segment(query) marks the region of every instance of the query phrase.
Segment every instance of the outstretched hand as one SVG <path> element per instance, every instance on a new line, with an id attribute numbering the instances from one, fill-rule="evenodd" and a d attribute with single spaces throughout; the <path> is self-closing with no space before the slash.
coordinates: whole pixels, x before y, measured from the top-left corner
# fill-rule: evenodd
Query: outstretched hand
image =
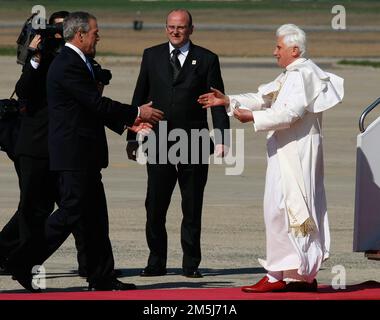
<path id="1" fill-rule="evenodd" d="M 236 108 L 233 113 L 234 117 L 240 121 L 242 123 L 244 123 L 249 122 L 254 120 L 252 111 L 250 110 L 238 108 Z"/>
<path id="2" fill-rule="evenodd" d="M 132 132 L 138 133 L 144 136 L 148 135 L 150 132 L 153 126 L 153 125 L 147 122 L 143 122 L 141 118 L 139 116 L 135 121 L 133 125 L 130 127 L 128 127 L 128 129 L 134 131 Z"/>
<path id="3" fill-rule="evenodd" d="M 153 103 L 154 102 L 150 102 L 148 103 L 143 105 L 139 107 L 140 109 L 140 117 L 143 122 L 148 122 L 152 124 L 154 124 L 159 121 L 163 119 L 164 113 L 160 110 L 156 109 L 152 107 Z"/>
<path id="4" fill-rule="evenodd" d="M 216 89 L 212 88 L 211 87 L 211 92 L 202 95 L 197 99 L 198 103 L 202 104 L 204 108 L 208 108 L 216 106 L 228 106 L 229 104 L 229 98 L 220 91 Z"/>

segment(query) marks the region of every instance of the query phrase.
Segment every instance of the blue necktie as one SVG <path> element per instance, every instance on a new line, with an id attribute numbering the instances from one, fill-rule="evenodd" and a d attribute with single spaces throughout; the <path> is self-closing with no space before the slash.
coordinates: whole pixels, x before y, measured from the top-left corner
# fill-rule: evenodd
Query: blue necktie
<path id="1" fill-rule="evenodd" d="M 94 79 L 95 77 L 92 66 L 89 60 L 86 58 L 86 64 L 91 73 L 93 77 Z"/>

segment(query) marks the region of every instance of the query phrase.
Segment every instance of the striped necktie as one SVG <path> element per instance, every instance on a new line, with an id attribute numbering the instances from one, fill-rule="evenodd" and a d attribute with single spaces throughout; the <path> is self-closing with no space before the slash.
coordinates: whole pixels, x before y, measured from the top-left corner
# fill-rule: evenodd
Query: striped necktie
<path id="1" fill-rule="evenodd" d="M 182 52 L 177 48 L 172 51 L 172 55 L 170 59 L 171 67 L 172 65 L 173 75 L 173 80 L 175 81 L 180 73 L 181 67 L 180 60 L 179 62 L 178 55 Z"/>

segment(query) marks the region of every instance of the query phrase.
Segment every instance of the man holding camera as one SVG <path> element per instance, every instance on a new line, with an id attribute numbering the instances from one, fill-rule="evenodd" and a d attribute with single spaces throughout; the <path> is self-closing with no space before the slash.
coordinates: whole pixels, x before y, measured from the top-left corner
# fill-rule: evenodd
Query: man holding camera
<path id="1" fill-rule="evenodd" d="M 14 150 L 15 155 L 14 164 L 19 178 L 20 198 L 18 209 L 14 215 L 0 233 L 0 268 L 7 258 L 28 246 L 34 241 L 38 241 L 44 234 L 44 222 L 54 209 L 54 205 L 57 200 L 57 182 L 56 175 L 49 170 L 48 145 L 47 141 L 48 133 L 48 115 L 46 93 L 46 80 L 48 69 L 52 61 L 64 43 L 62 36 L 62 22 L 69 13 L 65 11 L 60 11 L 52 14 L 48 24 L 58 31 L 54 36 L 35 34 L 29 45 L 29 53 L 22 72 L 15 89 L 20 105 L 20 127 Z M 73 232 L 78 253 L 79 275 L 86 276 L 86 259 L 80 224 Z"/>
<path id="2" fill-rule="evenodd" d="M 49 112 L 49 129 L 48 140 L 50 169 L 57 172 L 59 196 L 58 209 L 49 216 L 45 225 L 45 239 L 40 246 L 35 246 L 23 257 L 19 254 L 8 265 L 16 279 L 25 288 L 32 292 L 39 290 L 32 286 L 31 270 L 34 265 L 42 263 L 59 248 L 82 218 L 83 219 L 85 248 L 87 260 L 89 290 L 122 290 L 135 289 L 135 285 L 123 283 L 117 280 L 114 274 L 114 263 L 111 244 L 109 238 L 107 204 L 102 180 L 101 169 L 108 166 L 108 149 L 105 131 L 106 126 L 121 135 L 127 127 L 136 131 L 152 126 L 144 123 L 155 123 L 163 118 L 163 112 L 153 108 L 151 102 L 138 107 L 124 104 L 102 96 L 98 89 L 93 68 L 87 57 L 95 57 L 96 45 L 99 40 L 97 21 L 95 17 L 85 12 L 73 12 L 64 20 L 63 31 L 66 44 L 50 66 L 47 78 L 47 96 Z"/>

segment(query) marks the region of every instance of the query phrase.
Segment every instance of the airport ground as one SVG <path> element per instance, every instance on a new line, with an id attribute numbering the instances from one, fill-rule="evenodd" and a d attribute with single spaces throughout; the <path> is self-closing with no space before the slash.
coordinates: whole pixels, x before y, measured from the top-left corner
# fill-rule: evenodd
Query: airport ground
<path id="1" fill-rule="evenodd" d="M 146 264 L 148 253 L 145 237 L 145 214 L 146 170 L 144 166 L 127 160 L 125 149 L 125 133 L 122 137 L 108 131 L 110 158 L 110 166 L 102 172 L 109 206 L 110 234 L 117 268 L 123 271 L 122 281 L 135 283 L 139 288 L 202 288 L 239 286 L 252 283 L 260 279 L 265 273 L 256 259 L 265 257 L 265 239 L 262 206 L 266 162 L 265 145 L 265 134 L 256 134 L 250 124 L 243 125 L 232 119 L 231 124 L 233 129 L 244 129 L 244 154 L 237 156 L 244 165 L 244 171 L 239 175 L 232 176 L 224 174 L 228 165 L 211 165 L 204 200 L 202 236 L 202 260 L 200 268 L 205 277 L 201 279 L 188 279 L 181 276 L 182 253 L 179 236 L 181 216 L 179 191 L 177 186 L 168 212 L 167 227 L 169 236 L 168 275 L 154 278 L 139 278 L 139 272 Z M 318 275 L 318 281 L 322 284 L 331 284 L 338 270 L 341 277 L 344 269 L 347 284 L 355 284 L 370 280 L 380 281 L 379 262 L 367 260 L 362 253 L 352 252 L 355 190 L 356 140 L 358 133 L 358 120 L 363 109 L 378 97 L 378 70 L 370 67 L 337 66 L 337 59 L 318 57 L 314 60 L 326 70 L 345 78 L 345 97 L 343 103 L 325 113 L 323 126 L 325 165 L 325 181 L 331 232 L 331 257 L 323 265 Z M 280 71 L 276 66 L 273 58 L 249 58 L 221 57 L 221 67 L 227 93 L 253 92 L 259 84 L 272 80 Z M 86 282 L 76 274 L 76 253 L 72 236 L 60 248 L 46 263 L 48 291 L 62 291 L 85 290 Z M 140 57 L 98 57 L 103 67 L 111 69 L 113 74 L 110 86 L 105 89 L 105 95 L 122 102 L 130 102 L 139 69 Z M 0 226 L 4 225 L 15 211 L 19 196 L 16 176 L 11 161 L 1 152 L 0 157 Z M 9 96 L 20 73 L 20 66 L 16 65 L 15 57 L 4 57 L 0 58 L 2 69 L 0 77 L 0 96 L 4 98 Z M 20 285 L 8 276 L 0 276 L 0 292 L 22 292 Z M 370 123 L 379 112 L 375 110 L 366 123 Z M 337 265 L 345 268 L 334 269 Z"/>

